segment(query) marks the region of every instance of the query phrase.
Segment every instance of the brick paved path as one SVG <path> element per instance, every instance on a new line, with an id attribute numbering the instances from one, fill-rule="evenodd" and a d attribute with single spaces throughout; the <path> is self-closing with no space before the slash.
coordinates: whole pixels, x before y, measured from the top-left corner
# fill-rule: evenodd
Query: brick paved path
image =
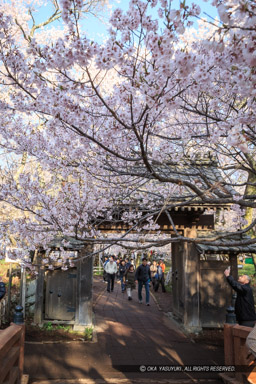
<path id="1" fill-rule="evenodd" d="M 202 372 L 198 373 L 192 372 L 140 372 L 140 366 L 146 366 L 146 370 L 155 368 L 159 370 L 159 366 L 177 366 L 199 365 L 207 366 L 224 364 L 223 350 L 220 348 L 209 350 L 192 342 L 181 333 L 175 324 L 170 321 L 158 307 L 152 297 L 149 308 L 145 304 L 145 298 L 143 304 L 138 304 L 137 291 L 133 292 L 134 299 L 128 302 L 126 293 L 121 293 L 120 284 L 116 284 L 114 292 L 110 293 L 106 292 L 106 284 L 97 278 L 94 285 L 94 307 L 97 339 L 90 343 L 35 344 L 27 344 L 25 348 L 25 373 L 30 374 L 30 383 L 38 383 L 45 384 L 49 382 L 58 384 L 73 383 L 147 383 L 222 383 L 215 372 Z M 55 380 L 55 382 L 45 381 L 47 379 Z"/>

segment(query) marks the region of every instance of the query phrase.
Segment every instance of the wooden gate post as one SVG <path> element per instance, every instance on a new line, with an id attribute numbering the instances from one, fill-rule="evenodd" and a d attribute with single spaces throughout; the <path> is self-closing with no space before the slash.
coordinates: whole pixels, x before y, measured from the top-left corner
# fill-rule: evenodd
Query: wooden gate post
<path id="1" fill-rule="evenodd" d="M 92 245 L 87 245 L 79 252 L 79 256 L 83 258 L 77 262 L 77 300 L 76 317 L 75 321 L 74 330 L 79 330 L 82 326 L 83 330 L 85 325 L 92 325 L 92 295 L 93 273 L 93 257 L 89 255 L 92 253 L 93 249 Z"/>
<path id="2" fill-rule="evenodd" d="M 184 246 L 184 254 L 185 258 L 184 263 L 184 295 L 185 293 L 184 302 L 184 324 L 187 328 L 191 328 L 194 330 L 201 330 L 200 313 L 200 301 L 199 294 L 200 274 L 199 255 L 193 243 L 185 243 Z M 193 225 L 192 228 L 187 228 L 184 232 L 185 237 L 196 237 L 197 235 L 196 229 Z"/>
<path id="3" fill-rule="evenodd" d="M 45 271 L 43 267 L 41 268 L 39 268 L 37 280 L 36 291 L 35 311 L 34 314 L 34 323 L 39 325 L 42 324 L 43 320 L 43 314 L 44 294 L 44 281 Z"/>

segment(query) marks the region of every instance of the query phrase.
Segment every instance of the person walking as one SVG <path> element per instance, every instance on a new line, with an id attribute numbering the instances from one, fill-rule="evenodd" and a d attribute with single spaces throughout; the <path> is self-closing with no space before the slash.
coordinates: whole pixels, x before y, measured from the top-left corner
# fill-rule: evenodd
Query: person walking
<path id="1" fill-rule="evenodd" d="M 164 259 L 160 259 L 160 262 L 159 262 L 162 269 L 163 275 L 165 272 L 166 266 L 164 262 Z"/>
<path id="2" fill-rule="evenodd" d="M 132 300 L 132 290 L 136 288 L 135 279 L 135 271 L 134 266 L 135 265 L 131 264 L 125 274 L 125 279 L 127 295 L 128 295 L 128 300 Z"/>
<path id="3" fill-rule="evenodd" d="M 150 268 L 147 264 L 147 259 L 145 256 L 142 260 L 142 264 L 137 268 L 135 276 L 135 280 L 138 280 L 138 297 L 140 305 L 142 302 L 142 291 L 143 285 L 145 286 L 146 296 L 146 305 L 149 306 L 149 300 L 150 296 L 149 289 L 149 284 L 151 280 L 151 275 Z"/>
<path id="4" fill-rule="evenodd" d="M 110 292 L 110 290 L 113 291 L 114 287 L 115 274 L 117 273 L 117 266 L 115 261 L 114 263 L 114 260 L 112 256 L 110 256 L 108 261 L 105 266 L 105 270 L 107 274 L 107 291 Z"/>
<path id="5" fill-rule="evenodd" d="M 131 260 L 130 262 L 129 258 L 125 258 L 125 262 L 126 270 L 128 270 L 131 264 Z"/>
<path id="6" fill-rule="evenodd" d="M 250 327 L 254 327 L 256 319 L 256 316 L 254 304 L 254 299 L 252 289 L 250 286 L 250 280 L 249 276 L 245 275 L 239 276 L 238 281 L 235 281 L 233 277 L 230 274 L 230 269 L 228 268 L 223 272 L 226 277 L 227 281 L 232 288 L 237 292 L 237 296 L 235 304 L 235 310 L 236 318 L 240 326 L 241 325 Z"/>
<path id="7" fill-rule="evenodd" d="M 164 259 L 160 259 L 160 265 L 162 269 L 163 275 L 162 274 L 163 283 L 164 285 L 165 279 L 166 265 L 165 266 Z"/>
<path id="8" fill-rule="evenodd" d="M 156 280 L 155 276 L 157 272 L 157 264 L 156 260 L 153 260 L 151 267 L 150 265 L 151 276 L 153 288 L 155 287 Z"/>
<path id="9" fill-rule="evenodd" d="M 164 293 L 166 292 L 164 282 L 164 274 L 162 269 L 161 264 L 162 263 L 158 262 L 156 275 L 155 276 L 155 284 L 154 288 L 155 292 L 157 292 L 159 287 L 159 284 L 161 284 L 162 292 Z"/>
<path id="10" fill-rule="evenodd" d="M 124 259 L 122 259 L 119 266 L 119 277 L 121 284 L 121 289 L 123 293 L 125 290 L 125 279 L 124 277 L 127 270 L 126 265 L 126 263 Z"/>
<path id="11" fill-rule="evenodd" d="M 121 263 L 122 258 L 121 260 L 118 256 L 117 258 L 114 258 L 115 263 L 116 261 L 117 268 L 117 272 L 115 277 L 117 281 L 120 280 L 119 268 Z"/>
<path id="12" fill-rule="evenodd" d="M 110 261 L 109 260 L 108 256 L 104 256 L 103 267 L 103 281 L 106 282 L 107 282 L 107 273 L 105 269 L 106 264 Z"/>

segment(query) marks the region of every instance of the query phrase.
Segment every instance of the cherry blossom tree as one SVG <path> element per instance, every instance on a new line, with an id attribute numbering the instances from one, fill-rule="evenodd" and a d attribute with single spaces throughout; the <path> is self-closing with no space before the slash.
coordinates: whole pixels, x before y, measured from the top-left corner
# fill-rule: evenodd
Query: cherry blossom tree
<path id="1" fill-rule="evenodd" d="M 103 45 L 90 41 L 84 33 L 81 17 L 84 1 L 66 0 L 59 3 L 63 23 L 60 29 L 48 25 L 47 29 L 38 28 L 27 18 L 20 20 L 10 6 L 7 13 L 2 5 L 0 12 L 0 33 L 1 125 L 2 147 L 5 152 L 15 154 L 17 161 L 23 160 L 25 167 L 13 166 L 12 172 L 3 166 L 0 199 L 22 212 L 20 220 L 7 220 L 6 225 L 12 233 L 18 233 L 23 242 L 29 245 L 46 244 L 54 233 L 62 233 L 87 241 L 123 244 L 145 248 L 154 244 L 163 245 L 175 241 L 203 241 L 198 239 L 187 239 L 179 235 L 167 239 L 157 232 L 153 238 L 142 232 L 151 228 L 157 231 L 156 216 L 166 210 L 172 224 L 171 208 L 196 204 L 205 206 L 230 207 L 236 214 L 234 232 L 243 234 L 255 227 L 253 215 L 249 223 L 242 218 L 255 208 L 255 100 L 256 68 L 255 45 L 256 8 L 253 1 L 244 0 L 214 1 L 220 20 L 208 21 L 200 18 L 200 8 L 194 4 L 189 8 L 183 0 L 178 9 L 172 8 L 172 3 L 165 0 L 132 0 L 127 13 L 118 8 L 112 14 L 109 35 Z M 129 227 L 125 235 L 106 240 L 98 230 L 100 220 L 126 222 Z M 204 154 L 208 157 L 208 164 L 218 168 L 217 179 L 206 173 L 202 161 Z M 212 239 L 216 245 L 224 234 Z M 199 18 L 198 28 L 193 28 L 193 22 Z M 47 20 L 54 21 L 54 14 Z M 240 240 L 249 243 L 253 240 Z"/>

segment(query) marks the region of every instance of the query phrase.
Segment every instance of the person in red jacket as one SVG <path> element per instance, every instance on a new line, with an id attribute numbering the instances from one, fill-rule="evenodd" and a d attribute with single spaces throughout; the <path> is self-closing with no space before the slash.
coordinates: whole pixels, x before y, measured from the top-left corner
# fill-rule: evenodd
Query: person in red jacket
<path id="1" fill-rule="evenodd" d="M 165 284 L 165 280 L 164 275 L 166 267 L 165 263 L 164 265 L 164 260 L 162 259 L 160 259 L 159 266 L 161 267 L 162 271 L 162 275 L 159 279 L 159 281 L 157 285 L 156 292 L 158 289 L 159 284 L 161 284 L 162 290 L 162 292 L 166 293 Z"/>
<path id="2" fill-rule="evenodd" d="M 165 267 L 164 260 L 162 259 L 160 259 L 160 265 L 162 269 L 163 275 L 165 273 L 166 265 Z"/>

